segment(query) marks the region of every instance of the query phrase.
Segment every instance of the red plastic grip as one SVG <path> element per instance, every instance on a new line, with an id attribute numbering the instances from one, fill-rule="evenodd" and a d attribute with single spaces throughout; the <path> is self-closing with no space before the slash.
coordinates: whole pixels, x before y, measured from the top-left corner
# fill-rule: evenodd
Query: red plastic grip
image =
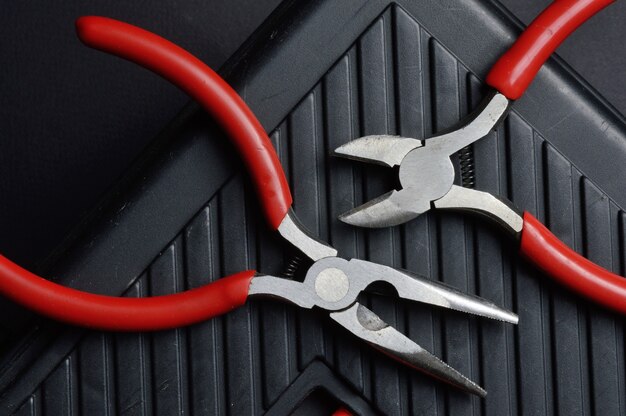
<path id="1" fill-rule="evenodd" d="M 70 324 L 102 330 L 117 331 L 148 331 L 169 329 L 193 324 L 228 312 L 244 304 L 248 295 L 249 285 L 256 272 L 247 271 L 226 277 L 204 286 L 176 294 L 143 298 L 128 298 L 108 296 L 89 293 L 65 287 L 42 278 L 22 268 L 4 257 L 0 255 L 0 293 L 18 303 L 48 317 Z"/>
<path id="2" fill-rule="evenodd" d="M 487 84 L 494 88 L 511 100 L 518 99 L 523 94 L 534 78 L 541 67 L 556 49 L 575 29 L 602 9 L 616 0 L 556 0 L 543 11 L 527 28 L 519 37 L 508 51 L 503 54 L 489 72 L 486 80 Z"/>
<path id="3" fill-rule="evenodd" d="M 523 228 L 521 236 L 521 253 L 546 273 L 582 296 L 589 298 L 609 308 L 626 315 L 626 278 L 612 273 L 583 257 L 564 244 L 533 216 L 525 211 Z"/>
<path id="4" fill-rule="evenodd" d="M 184 91 L 200 103 L 214 118 L 235 144 L 251 176 L 260 199 L 268 222 L 275 231 L 287 213 L 292 203 L 292 198 L 284 172 L 269 137 L 250 109 L 231 87 L 217 74 L 201 61 L 180 47 L 152 33 L 129 24 L 107 18 L 92 16 L 78 18 L 76 25 L 78 36 L 88 46 L 123 58 L 138 64 L 160 75 Z"/>

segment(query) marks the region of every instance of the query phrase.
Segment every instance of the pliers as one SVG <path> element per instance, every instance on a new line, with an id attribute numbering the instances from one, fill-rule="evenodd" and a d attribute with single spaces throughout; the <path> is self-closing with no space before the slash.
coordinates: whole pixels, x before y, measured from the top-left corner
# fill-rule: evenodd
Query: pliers
<path id="1" fill-rule="evenodd" d="M 518 316 L 481 298 L 463 293 L 444 285 L 404 271 L 362 260 L 337 258 L 337 251 L 327 243 L 317 240 L 301 225 L 291 207 L 292 199 L 285 175 L 270 139 L 252 112 L 231 87 L 206 65 L 183 49 L 156 35 L 131 25 L 110 19 L 90 16 L 77 19 L 77 34 L 86 45 L 132 61 L 159 74 L 195 98 L 213 117 L 233 142 L 249 172 L 269 226 L 305 255 L 312 262 L 302 281 L 261 274 L 251 270 L 225 277 L 203 287 L 176 294 L 146 298 L 120 298 L 88 293 L 62 286 L 35 275 L 0 255 L 0 293 L 41 314 L 70 324 L 103 330 L 122 331 L 143 331 L 167 329 L 191 324 L 220 315 L 244 304 L 248 298 L 267 298 L 280 300 L 307 309 L 315 308 L 326 311 L 331 319 L 362 340 L 395 359 L 464 390 L 482 396 L 486 394 L 482 388 L 399 332 L 357 301 L 357 297 L 373 283 L 382 281 L 390 284 L 401 298 L 517 324 Z"/>
<path id="2" fill-rule="evenodd" d="M 615 0 L 556 0 L 537 17 L 521 35 L 507 52 L 502 55 L 487 75 L 486 83 L 493 88 L 464 125 L 457 129 L 425 140 L 385 135 L 366 136 L 351 141 L 334 150 L 336 156 L 393 167 L 399 166 L 398 172 L 400 189 L 389 192 L 341 215 L 339 219 L 349 224 L 365 227 L 386 227 L 404 223 L 431 209 L 454 210 L 479 214 L 493 221 L 520 243 L 520 251 L 528 259 L 549 275 L 578 293 L 618 312 L 626 313 L 626 279 L 610 272 L 584 258 L 568 247 L 555 236 L 529 212 L 521 212 L 509 201 L 485 192 L 455 185 L 455 172 L 451 156 L 485 136 L 497 127 L 506 116 L 514 100 L 520 98 L 543 64 L 563 40 L 581 24 Z"/>

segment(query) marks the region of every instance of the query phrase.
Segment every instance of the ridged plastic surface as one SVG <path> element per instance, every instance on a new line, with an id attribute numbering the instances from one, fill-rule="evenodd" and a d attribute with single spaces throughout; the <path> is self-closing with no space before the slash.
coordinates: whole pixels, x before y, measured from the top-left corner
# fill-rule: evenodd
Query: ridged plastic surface
<path id="1" fill-rule="evenodd" d="M 20 408 L 19 414 L 165 414 L 259 414 L 271 408 L 303 369 L 315 360 L 325 361 L 334 373 L 382 414 L 469 415 L 624 414 L 626 410 L 624 320 L 567 292 L 518 257 L 516 246 L 497 230 L 478 219 L 451 214 L 425 215 L 401 227 L 384 230 L 358 230 L 337 222 L 336 215 L 388 190 L 393 185 L 383 171 L 328 157 L 330 150 L 351 139 L 366 134 L 386 133 L 425 138 L 458 122 L 482 98 L 486 88 L 429 30 L 397 5 L 390 7 L 377 17 L 271 134 L 290 182 L 296 213 L 306 226 L 340 250 L 340 254 L 402 267 L 490 299 L 519 313 L 520 325 L 516 327 L 375 296 L 366 301 L 381 317 L 487 389 L 489 395 L 483 400 L 463 394 L 407 369 L 354 340 L 322 315 L 271 302 L 255 302 L 228 315 L 187 329 L 149 335 L 88 333 Z M 476 188 L 506 196 L 545 223 L 563 241 L 602 266 L 621 274 L 626 268 L 626 216 L 621 208 L 548 141 L 551 130 L 538 131 L 514 110 L 501 128 L 474 146 Z M 170 293 L 246 267 L 255 267 L 262 272 L 277 273 L 282 269 L 285 245 L 264 226 L 251 187 L 236 175 L 189 222 L 132 286 L 129 295 Z M 603 136 L 586 138 L 602 144 Z"/>

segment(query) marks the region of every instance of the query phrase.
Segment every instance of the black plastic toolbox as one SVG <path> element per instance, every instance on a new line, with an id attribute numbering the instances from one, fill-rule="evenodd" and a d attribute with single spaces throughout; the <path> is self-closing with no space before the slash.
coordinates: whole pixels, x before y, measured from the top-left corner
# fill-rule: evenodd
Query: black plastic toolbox
<path id="1" fill-rule="evenodd" d="M 394 183 L 380 170 L 329 157 L 332 148 L 364 134 L 387 133 L 424 138 L 456 124 L 487 91 L 481 82 L 490 66 L 519 33 L 520 28 L 499 5 L 482 1 L 286 1 L 220 72 L 248 103 L 271 135 L 289 177 L 296 211 L 307 227 L 339 249 L 340 253 L 408 269 L 490 299 L 519 313 L 518 327 L 380 297 L 366 300 L 378 315 L 488 389 L 486 400 L 460 393 L 399 365 L 350 336 L 321 315 L 272 302 L 253 302 L 231 314 L 189 328 L 152 334 L 114 334 L 86 331 L 45 321 L 5 301 L 2 305 L 6 341 L 0 364 L 0 412 L 26 414 L 321 414 L 341 405 L 358 414 L 621 415 L 626 412 L 624 319 L 571 294 L 518 257 L 516 246 L 482 220 L 453 214 L 428 214 L 398 228 L 372 231 L 351 228 L 336 221 L 337 214 L 387 190 Z M 278 274 L 292 258 L 289 249 L 264 224 L 253 192 L 228 141 L 193 103 L 177 117 L 43 271 L 65 285 L 105 294 L 136 296 L 170 293 L 202 284 L 227 274 L 250 268 Z M 550 59 L 501 128 L 473 146 L 476 187 L 507 197 L 545 222 L 556 235 L 594 261 L 623 275 L 626 267 L 626 191 L 626 131 L 624 120 L 558 59 Z"/>

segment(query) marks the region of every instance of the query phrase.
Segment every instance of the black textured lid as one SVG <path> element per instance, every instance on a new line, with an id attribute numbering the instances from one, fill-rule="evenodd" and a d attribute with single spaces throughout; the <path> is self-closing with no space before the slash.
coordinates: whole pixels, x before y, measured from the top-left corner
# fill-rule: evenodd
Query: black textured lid
<path id="1" fill-rule="evenodd" d="M 326 1 L 294 2 L 279 9 L 222 71 L 271 133 L 293 190 L 295 211 L 307 227 L 340 250 L 340 254 L 405 268 L 489 299 L 519 313 L 519 327 L 374 296 L 365 300 L 381 317 L 487 389 L 485 400 L 463 394 L 407 369 L 363 345 L 314 311 L 302 311 L 270 301 L 256 302 L 223 317 L 189 328 L 153 334 L 117 334 L 93 333 L 36 320 L 2 357 L 0 408 L 25 414 L 94 414 L 129 411 L 134 414 L 283 414 L 322 411 L 331 403 L 364 414 L 623 414 L 626 410 L 623 319 L 568 293 L 518 257 L 515 246 L 498 230 L 472 217 L 427 214 L 399 228 L 372 231 L 353 229 L 336 221 L 337 214 L 387 190 L 393 183 L 384 171 L 329 157 L 330 150 L 354 137 L 381 132 L 423 138 L 458 123 L 486 91 L 480 80 L 519 30 L 500 8 L 478 1 L 457 2 L 452 9 L 440 0 L 390 1 Z M 94 292 L 130 296 L 163 294 L 194 287 L 230 273 L 253 267 L 267 273 L 279 273 L 290 255 L 278 237 L 267 230 L 236 156 L 221 133 L 192 105 L 173 122 L 77 237 L 62 250 L 48 272 L 62 283 Z M 592 260 L 621 274 L 625 268 L 625 228 L 626 129 L 622 119 L 568 69 L 552 58 L 500 129 L 473 146 L 475 188 L 511 198 L 516 205 L 537 215 L 556 235 Z M 23 324 L 34 317 L 7 304 L 12 321 Z"/>

